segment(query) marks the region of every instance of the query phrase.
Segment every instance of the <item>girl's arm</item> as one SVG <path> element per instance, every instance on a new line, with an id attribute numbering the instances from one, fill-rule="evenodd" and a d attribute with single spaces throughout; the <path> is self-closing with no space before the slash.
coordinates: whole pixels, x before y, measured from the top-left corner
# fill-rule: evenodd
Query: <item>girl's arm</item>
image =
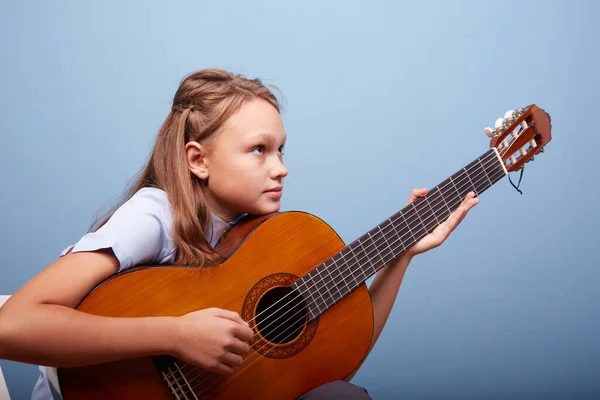
<path id="1" fill-rule="evenodd" d="M 73 309 L 85 295 L 99 283 L 117 271 L 119 263 L 111 250 L 90 252 L 70 253 L 60 258 L 37 275 L 14 294 L 0 310 L 0 358 L 22 362 L 57 367 L 71 367 L 88 365 L 141 356 L 169 354 L 201 366 L 211 371 L 224 373 L 231 372 L 231 366 L 240 364 L 242 359 L 239 355 L 248 351 L 248 345 L 242 341 L 249 339 L 253 332 L 235 312 L 217 309 L 202 310 L 180 317 L 115 318 L 92 315 Z"/>
<path id="2" fill-rule="evenodd" d="M 172 351 L 173 318 L 107 318 L 84 313 L 73 309 L 93 287 L 117 271 L 119 263 L 110 250 L 69 254 L 60 258 L 29 281 L 10 298 L 0 310 L 0 358 L 47 366 L 68 367 L 99 363 L 148 354 L 166 354 Z"/>

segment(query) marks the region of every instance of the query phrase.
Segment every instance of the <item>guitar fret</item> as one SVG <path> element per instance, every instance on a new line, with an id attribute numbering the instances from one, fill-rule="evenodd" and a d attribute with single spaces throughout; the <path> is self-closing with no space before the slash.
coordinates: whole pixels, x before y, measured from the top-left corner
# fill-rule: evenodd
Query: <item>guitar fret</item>
<path id="1" fill-rule="evenodd" d="M 340 271 L 340 269 L 335 261 L 332 261 L 332 265 L 327 268 L 329 275 L 331 279 L 331 282 L 338 292 L 340 297 L 337 301 L 344 297 L 346 293 L 341 290 L 341 288 L 336 284 L 339 283 L 341 277 L 341 282 L 343 282 L 346 287 L 344 276 Z"/>
<path id="2" fill-rule="evenodd" d="M 360 264 L 353 249 L 353 246 L 348 246 L 347 248 L 354 259 L 355 261 L 355 265 L 359 267 L 360 269 Z M 347 261 L 346 264 L 348 267 L 348 272 L 350 272 L 350 277 L 351 275 L 354 280 L 354 277 L 351 272 L 354 268 Z M 352 289 L 350 285 L 349 287 L 344 277 L 344 282 L 348 290 L 348 293 L 350 293 Z"/>
<path id="3" fill-rule="evenodd" d="M 349 283 L 348 278 L 349 273 L 352 269 L 352 266 L 348 260 L 343 255 L 340 260 L 342 260 L 341 267 L 335 261 L 334 263 L 340 272 L 341 280 L 344 286 L 344 296 L 352 291 L 352 287 Z"/>
<path id="4" fill-rule="evenodd" d="M 455 190 L 458 195 L 459 199 L 459 201 L 457 205 L 457 207 L 459 203 L 460 204 L 462 197 L 460 193 L 456 187 L 455 182 L 454 184 L 454 180 L 451 176 L 450 179 L 450 180 Z"/>
<path id="5" fill-rule="evenodd" d="M 321 277 L 321 284 L 325 290 L 330 300 L 328 306 L 329 307 L 337 302 L 335 294 L 331 289 L 331 276 L 329 273 L 329 269 L 326 263 L 323 263 L 319 269 Z"/>
<path id="6" fill-rule="evenodd" d="M 326 307 L 330 306 L 334 302 L 333 298 L 326 285 L 321 284 L 316 286 L 317 288 L 318 293 L 320 294 L 324 301 Z M 315 269 L 315 270 L 320 283 L 324 283 L 325 279 L 322 273 L 323 269 L 323 267 Z"/>
<path id="7" fill-rule="evenodd" d="M 482 162 L 481 161 L 479 157 L 478 159 L 477 159 L 484 173 L 490 184 L 491 187 L 493 184 L 487 172 L 484 167 Z"/>
<path id="8" fill-rule="evenodd" d="M 413 238 L 414 242 L 417 242 L 417 240 L 412 231 L 410 228 L 410 226 L 407 221 L 404 215 L 404 213 L 400 212 L 400 216 L 401 215 L 403 219 L 407 229 L 410 233 Z"/>
<path id="9" fill-rule="evenodd" d="M 428 230 L 420 216 L 416 207 L 414 203 L 415 202 L 411 203 L 411 204 L 419 220 L 425 229 L 425 232 L 429 231 Z"/>
<path id="10" fill-rule="evenodd" d="M 460 202 L 460 197 L 453 184 L 450 177 L 445 180 L 439 186 L 443 196 L 450 211 L 454 212 Z"/>
<path id="11" fill-rule="evenodd" d="M 376 254 L 381 260 L 385 265 L 385 263 L 382 256 L 381 257 L 381 253 L 378 248 L 374 241 L 373 242 L 371 234 L 369 231 L 368 235 L 371 243 L 373 243 L 374 250 Z"/>
<path id="12" fill-rule="evenodd" d="M 347 247 L 349 253 L 355 261 L 346 260 L 347 270 L 347 276 L 353 279 L 346 281 L 346 278 L 344 278 L 344 283 L 345 283 L 349 293 L 359 284 L 354 277 L 353 272 L 356 269 L 355 266 L 359 266 L 360 269 L 360 263 L 356 254 L 354 251 L 356 246 L 356 244 Z"/>
<path id="13" fill-rule="evenodd" d="M 309 286 L 307 285 L 306 278 L 306 274 L 305 277 L 298 279 L 296 284 L 295 284 L 297 289 L 300 293 L 305 299 L 309 308 L 309 312 L 315 315 L 311 315 L 311 318 L 315 318 L 318 313 L 314 313 L 313 308 L 316 304 L 316 301 Z M 301 288 L 300 285 L 304 285 L 304 289 Z"/>
<path id="14" fill-rule="evenodd" d="M 491 186 L 487 183 L 492 181 L 490 181 L 484 166 L 483 165 L 478 158 L 472 162 L 471 171 L 471 175 L 477 177 L 477 182 L 475 186 L 477 189 L 477 194 L 478 196 Z M 486 180 L 487 177 L 487 182 Z"/>
<path id="15" fill-rule="evenodd" d="M 433 218 L 430 217 L 433 212 L 427 205 L 428 199 L 427 197 L 422 197 L 413 202 L 418 210 L 420 216 L 421 216 L 426 228 L 426 234 L 434 230 L 439 224 L 436 219 L 435 214 Z"/>
<path id="16" fill-rule="evenodd" d="M 379 234 L 377 233 L 378 227 L 375 228 L 368 232 L 369 240 L 370 245 L 373 247 L 373 252 L 375 253 L 375 257 L 371 259 L 371 262 L 369 266 L 370 269 L 373 268 L 373 265 L 377 265 L 381 260 L 384 266 L 386 262 L 384 258 L 384 253 L 385 249 L 381 247 L 383 246 L 377 243 L 379 240 Z M 379 260 L 376 259 L 379 258 Z"/>
<path id="17" fill-rule="evenodd" d="M 304 299 L 306 303 L 309 310 L 310 318 L 311 320 L 315 318 L 319 315 L 318 308 L 316 301 L 314 297 L 310 288 L 307 283 L 307 279 L 308 274 L 303 277 L 298 279 L 294 284 L 297 290 Z M 317 307 L 317 311 L 314 310 L 315 306 Z M 300 287 L 304 284 L 304 288 Z"/>
<path id="18" fill-rule="evenodd" d="M 442 199 L 439 205 L 440 206 L 443 204 L 448 212 L 440 210 L 438 212 L 440 215 L 441 220 L 444 221 L 449 217 L 452 212 L 448 206 L 442 193 L 438 186 L 434 187 L 436 188 L 428 195 L 431 197 L 433 203 L 438 207 L 437 203 L 439 202 L 438 199 Z"/>
<path id="19" fill-rule="evenodd" d="M 472 188 L 473 186 L 473 190 L 477 196 L 478 194 L 478 193 L 475 186 L 472 181 L 466 169 L 464 169 L 464 172 L 468 179 L 471 184 Z"/>
<path id="20" fill-rule="evenodd" d="M 477 173 L 481 175 L 481 177 L 478 183 L 477 184 L 477 194 L 478 196 L 482 193 L 488 188 L 489 188 L 489 185 L 485 177 L 484 178 L 485 172 L 486 171 L 484 171 Z"/>
<path id="21" fill-rule="evenodd" d="M 327 263 L 323 263 L 323 268 L 327 274 L 328 278 L 326 285 L 329 293 L 330 293 L 333 300 L 332 304 L 334 304 L 338 301 L 343 297 L 334 279 L 331 274 L 334 271 L 338 270 L 334 260 L 331 265 L 327 265 Z M 335 268 L 331 268 L 333 264 Z M 336 299 L 336 293 L 338 297 Z M 335 289 L 335 292 L 332 290 Z"/>
<path id="22" fill-rule="evenodd" d="M 399 253 L 399 249 L 398 242 L 403 246 L 402 242 L 400 240 L 390 219 L 387 219 L 381 224 L 379 226 L 380 231 L 388 247 L 389 253 L 386 257 L 387 261 L 388 262 L 394 259 Z M 377 271 L 376 270 L 372 270 L 371 274 Z"/>
<path id="23" fill-rule="evenodd" d="M 379 231 L 379 235 L 383 238 L 383 240 L 389 251 L 391 251 L 391 248 L 384 233 L 383 232 L 380 225 L 377 226 L 377 227 Z"/>
<path id="24" fill-rule="evenodd" d="M 382 237 L 383 241 L 382 245 L 385 245 L 381 252 L 383 254 L 382 259 L 384 265 L 387 265 L 393 258 L 393 253 L 394 253 L 385 235 L 382 230 L 380 225 L 377 226 L 377 227 L 379 231 L 378 236 Z M 383 251 L 387 251 L 387 254 L 383 253 Z M 379 241 L 379 239 L 376 240 Z"/>
<path id="25" fill-rule="evenodd" d="M 352 269 L 349 275 L 353 278 L 354 282 L 352 286 L 352 289 L 354 289 L 360 285 L 363 275 L 361 269 L 362 266 L 365 265 L 366 261 L 369 261 L 367 254 L 367 253 L 364 252 L 364 248 L 360 247 L 363 249 L 363 253 L 365 254 L 364 261 L 359 261 L 359 263 L 357 263 L 357 267 Z M 361 260 L 363 259 L 361 256 Z"/>
<path id="26" fill-rule="evenodd" d="M 399 242 L 402 246 L 402 251 L 406 251 L 406 247 L 405 246 L 402 238 L 398 233 L 394 224 L 391 220 L 391 218 L 389 218 L 388 221 L 390 222 L 390 226 L 391 226 Z"/>
<path id="27" fill-rule="evenodd" d="M 307 275 L 310 279 L 311 280 L 310 287 L 309 291 L 310 289 L 311 294 L 315 294 L 314 293 L 318 294 L 318 297 L 314 296 L 312 296 L 314 300 L 314 304 L 317 308 L 320 314 L 321 313 L 327 308 L 320 309 L 325 305 L 325 302 L 320 293 L 317 289 L 318 289 L 317 282 L 311 274 L 316 270 L 312 270 L 314 271 L 310 271 Z"/>
<path id="28" fill-rule="evenodd" d="M 438 226 L 441 223 L 438 220 L 435 212 L 431 206 L 431 205 L 427 197 L 424 197 L 424 202 L 427 203 L 428 206 L 431 211 L 432 215 L 433 215 L 435 220 Z"/>
<path id="29" fill-rule="evenodd" d="M 366 264 L 367 260 L 372 266 L 372 263 L 369 254 L 371 253 L 367 253 L 361 241 L 359 239 L 358 243 L 364 254 L 366 259 L 364 263 L 361 261 L 359 261 L 359 266 L 362 265 Z M 353 271 L 353 273 L 352 274 L 356 282 L 356 286 L 358 286 L 358 281 L 356 281 L 356 278 Z"/>

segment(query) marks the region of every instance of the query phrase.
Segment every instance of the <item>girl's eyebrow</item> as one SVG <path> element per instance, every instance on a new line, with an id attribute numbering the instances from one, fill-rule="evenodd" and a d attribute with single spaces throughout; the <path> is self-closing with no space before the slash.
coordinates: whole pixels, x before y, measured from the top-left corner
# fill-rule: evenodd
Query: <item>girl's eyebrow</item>
<path id="1" fill-rule="evenodd" d="M 266 132 L 265 132 L 250 136 L 247 140 L 250 141 L 258 140 L 269 141 L 273 141 L 271 140 L 277 141 L 277 137 L 278 135 Z M 287 135 L 285 133 L 283 137 L 283 141 L 284 143 L 287 139 Z"/>

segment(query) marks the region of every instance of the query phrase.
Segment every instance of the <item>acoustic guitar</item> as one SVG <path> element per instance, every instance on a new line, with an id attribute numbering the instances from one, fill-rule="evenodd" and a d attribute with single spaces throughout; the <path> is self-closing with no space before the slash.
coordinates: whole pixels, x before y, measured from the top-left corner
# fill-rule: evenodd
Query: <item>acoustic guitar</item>
<path id="1" fill-rule="evenodd" d="M 245 219 L 230 230 L 216 247 L 225 260 L 217 266 L 204 268 L 183 267 L 173 265 L 141 266 L 116 274 L 95 287 L 75 308 L 86 313 L 112 317 L 180 316 L 201 309 L 213 307 L 237 311 L 256 333 L 250 341 L 251 349 L 244 357 L 244 362 L 228 375 L 212 373 L 169 356 L 143 357 L 78 368 L 61 368 L 56 371 L 64 400 L 128 399 L 294 399 L 320 385 L 348 377 L 361 365 L 370 347 L 373 334 L 372 306 L 365 281 L 448 218 L 471 190 L 480 195 L 510 172 L 522 169 L 525 162 L 531 161 L 551 139 L 551 116 L 533 104 L 525 108 L 509 112 L 496 123 L 495 129 L 486 128 L 491 148 L 429 191 L 427 195 L 408 205 L 348 245 L 344 243 L 331 227 L 315 216 L 301 212 L 283 212 Z"/>

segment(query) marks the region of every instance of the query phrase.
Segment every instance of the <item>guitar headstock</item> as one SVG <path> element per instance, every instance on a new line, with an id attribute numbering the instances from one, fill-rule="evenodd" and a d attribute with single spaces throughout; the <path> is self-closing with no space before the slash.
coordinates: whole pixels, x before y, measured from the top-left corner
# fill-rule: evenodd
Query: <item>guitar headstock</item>
<path id="1" fill-rule="evenodd" d="M 545 146 L 551 139 L 551 120 L 550 115 L 538 107 L 535 104 L 515 111 L 511 110 L 507 111 L 503 118 L 496 119 L 495 129 L 489 128 L 485 128 L 486 135 L 491 138 L 490 146 L 496 148 L 505 165 L 508 172 L 515 171 L 521 169 L 524 163 L 534 160 L 534 155 L 543 152 Z"/>

